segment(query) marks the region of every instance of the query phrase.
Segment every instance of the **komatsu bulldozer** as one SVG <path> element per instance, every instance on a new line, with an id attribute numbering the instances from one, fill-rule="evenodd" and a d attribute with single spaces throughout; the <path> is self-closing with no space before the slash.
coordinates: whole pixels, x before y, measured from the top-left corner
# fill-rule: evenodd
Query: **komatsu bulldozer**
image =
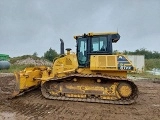
<path id="1" fill-rule="evenodd" d="M 37 86 L 41 85 L 41 91 L 43 96 L 48 99 L 61 100 L 79 101 L 90 102 L 104 103 L 119 104 L 130 104 L 135 103 L 136 99 L 138 95 L 138 89 L 136 85 L 131 80 L 127 79 L 127 71 L 133 71 L 135 68 L 129 60 L 125 56 L 121 54 L 113 55 L 112 44 L 117 42 L 120 38 L 120 35 L 116 32 L 106 32 L 104 33 L 91 33 L 80 35 L 74 36 L 76 43 L 76 53 L 70 53 L 71 49 L 69 48 L 66 49 L 67 53 L 64 55 L 64 43 L 61 39 L 61 55 L 53 61 L 53 65 L 51 68 L 44 66 L 38 67 L 27 68 L 20 72 L 15 74 L 17 83 L 16 88 L 12 96 L 16 96 Z"/>

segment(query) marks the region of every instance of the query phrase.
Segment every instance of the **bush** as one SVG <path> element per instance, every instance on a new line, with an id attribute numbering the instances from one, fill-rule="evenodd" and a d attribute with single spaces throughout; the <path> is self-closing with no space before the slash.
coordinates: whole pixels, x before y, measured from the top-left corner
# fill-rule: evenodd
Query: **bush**
<path id="1" fill-rule="evenodd" d="M 54 50 L 50 48 L 47 52 L 44 53 L 44 58 L 47 59 L 52 62 L 54 59 L 55 58 L 58 56 L 59 56 L 57 52 Z"/>
<path id="2" fill-rule="evenodd" d="M 28 65 L 11 65 L 9 69 L 7 70 L 0 70 L 0 73 L 11 73 L 18 72 L 25 69 L 27 67 L 34 67 L 34 65 L 30 65 L 32 64 Z"/>
<path id="3" fill-rule="evenodd" d="M 146 59 L 145 62 L 145 66 L 146 70 L 152 70 L 154 68 L 159 68 L 160 70 L 160 59 Z"/>

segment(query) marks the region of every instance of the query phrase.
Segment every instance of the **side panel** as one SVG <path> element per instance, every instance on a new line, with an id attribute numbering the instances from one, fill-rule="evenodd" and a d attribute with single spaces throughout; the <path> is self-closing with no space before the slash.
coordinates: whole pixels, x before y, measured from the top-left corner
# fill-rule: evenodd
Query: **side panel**
<path id="1" fill-rule="evenodd" d="M 134 70 L 134 68 L 130 61 L 124 56 L 122 55 L 91 55 L 90 60 L 90 70 L 103 70 L 107 71 L 105 70 L 114 71 L 129 71 Z"/>
<path id="2" fill-rule="evenodd" d="M 118 69 L 117 66 L 117 60 L 115 55 L 106 55 L 108 56 L 104 55 L 91 55 L 90 60 L 90 70 L 117 70 Z"/>
<path id="3" fill-rule="evenodd" d="M 78 63 L 77 59 L 76 54 L 71 54 L 67 55 L 63 57 L 59 58 L 54 62 L 52 72 L 50 76 L 51 77 L 59 77 L 66 76 L 66 74 L 71 72 L 75 72 L 75 71 L 78 67 Z"/>

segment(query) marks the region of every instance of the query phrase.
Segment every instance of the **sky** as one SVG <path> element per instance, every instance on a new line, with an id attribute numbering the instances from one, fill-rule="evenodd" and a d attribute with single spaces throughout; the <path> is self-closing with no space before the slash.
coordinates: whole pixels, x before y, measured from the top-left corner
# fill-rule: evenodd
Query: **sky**
<path id="1" fill-rule="evenodd" d="M 84 0 L 86 1 L 78 0 L 0 0 L 0 54 L 7 54 L 11 57 L 26 55 L 31 55 L 36 51 L 39 57 L 43 56 L 45 52 L 51 48 L 55 50 L 59 53 L 60 51 L 60 38 L 64 39 L 65 48 L 70 48 L 75 51 L 76 40 L 72 37 L 76 35 L 81 35 L 85 33 L 92 32 L 116 32 L 118 31 L 121 36 L 120 40 L 116 43 L 112 45 L 114 50 L 123 51 L 125 50 L 130 51 L 134 51 L 138 49 L 144 48 L 151 51 L 156 51 L 160 52 L 160 0 Z"/>

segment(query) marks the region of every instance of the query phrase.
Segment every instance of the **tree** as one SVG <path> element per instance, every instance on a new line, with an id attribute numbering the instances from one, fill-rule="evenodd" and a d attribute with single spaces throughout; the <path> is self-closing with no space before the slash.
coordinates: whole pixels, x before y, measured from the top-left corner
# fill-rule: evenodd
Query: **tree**
<path id="1" fill-rule="evenodd" d="M 138 49 L 132 52 L 133 51 L 126 51 L 126 49 L 123 53 L 126 55 L 145 55 L 145 59 L 160 59 L 160 53 L 156 51 L 152 51 L 154 52 L 144 49 L 146 48 L 140 48 L 142 49 Z"/>
<path id="2" fill-rule="evenodd" d="M 58 56 L 58 53 L 54 50 L 51 48 L 49 50 L 44 53 L 44 58 L 50 60 L 48 61 L 53 61 L 54 58 Z"/>
<path id="3" fill-rule="evenodd" d="M 34 51 L 33 56 L 37 57 L 38 55 L 36 51 L 35 53 Z"/>
<path id="4" fill-rule="evenodd" d="M 113 53 L 115 56 L 119 51 L 118 50 L 114 50 Z"/>

